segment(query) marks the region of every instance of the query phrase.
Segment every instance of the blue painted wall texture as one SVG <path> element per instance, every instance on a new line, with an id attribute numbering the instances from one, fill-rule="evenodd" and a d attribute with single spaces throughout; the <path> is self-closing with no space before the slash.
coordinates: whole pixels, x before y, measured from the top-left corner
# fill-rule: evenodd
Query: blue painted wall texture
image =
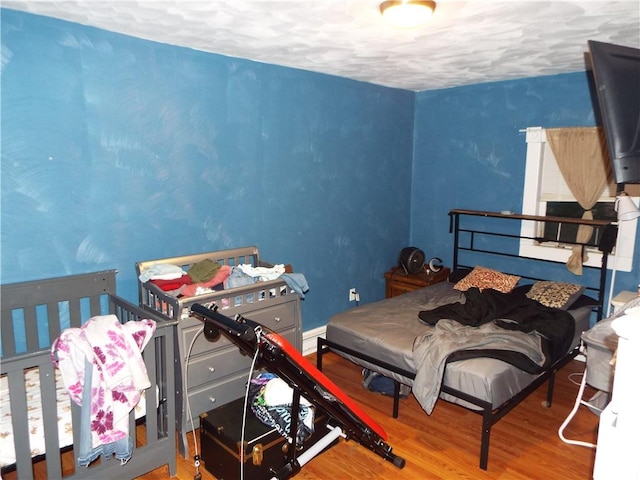
<path id="1" fill-rule="evenodd" d="M 305 274 L 311 289 L 301 307 L 305 330 L 325 324 L 330 316 L 349 307 L 348 288 L 357 287 L 363 302 L 384 297 L 384 274 L 408 239 L 414 105 L 414 93 L 303 71 L 220 56 L 141 40 L 97 29 L 4 9 L 2 13 L 2 283 L 6 283 L 114 268 L 118 270 L 118 293 L 137 303 L 134 262 L 257 244 L 265 261 L 293 264 L 294 270 Z"/>
<path id="2" fill-rule="evenodd" d="M 383 272 L 396 263 L 399 250 L 410 243 L 422 247 L 427 255 L 452 260 L 447 212 L 452 208 L 520 210 L 526 147 L 521 128 L 595 124 L 588 77 L 580 73 L 413 93 L 319 74 L 211 54 L 142 40 L 70 23 L 2 9 L 2 63 L 1 270 L 3 283 L 116 268 L 119 294 L 137 303 L 134 262 L 257 244 L 265 261 L 292 264 L 296 271 L 304 273 L 312 289 L 301 306 L 305 331 L 324 324 L 332 315 L 354 305 L 348 302 L 348 288 L 357 287 L 364 303 L 384 297 Z M 637 273 L 618 274 L 617 289 L 634 289 L 638 282 Z"/>
<path id="3" fill-rule="evenodd" d="M 521 213 L 525 170 L 526 148 L 525 134 L 519 130 L 534 126 L 541 126 L 546 128 L 596 125 L 597 100 L 593 97 L 590 73 L 576 73 L 473 85 L 464 87 L 421 92 L 416 94 L 415 152 L 412 187 L 411 220 L 411 241 L 431 254 L 449 262 L 452 258 L 452 237 L 449 233 L 448 211 L 452 208 L 492 211 L 510 210 Z M 632 272 L 617 272 L 615 292 L 625 289 L 635 291 L 640 280 L 640 251 L 637 240 Z M 577 281 L 563 266 L 557 273 L 567 281 Z M 541 267 L 531 264 L 532 274 Z M 495 266 L 501 266 L 499 258 Z"/>

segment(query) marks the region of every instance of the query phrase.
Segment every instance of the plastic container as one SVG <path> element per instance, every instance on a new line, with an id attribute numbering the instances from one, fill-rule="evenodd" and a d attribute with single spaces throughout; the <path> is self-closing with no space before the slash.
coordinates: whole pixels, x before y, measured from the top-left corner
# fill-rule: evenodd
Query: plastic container
<path id="1" fill-rule="evenodd" d="M 612 328 L 612 319 L 607 319 L 597 323 L 594 327 L 582 334 L 582 339 L 586 347 L 586 359 L 587 383 L 596 389 L 608 392 L 612 392 L 614 367 L 611 363 L 612 358 L 618 344 L 618 336 Z"/>

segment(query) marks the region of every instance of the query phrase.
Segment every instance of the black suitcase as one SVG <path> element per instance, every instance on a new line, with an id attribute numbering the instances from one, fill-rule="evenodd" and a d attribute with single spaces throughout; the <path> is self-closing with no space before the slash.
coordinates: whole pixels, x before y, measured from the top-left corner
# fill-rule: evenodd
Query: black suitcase
<path id="1" fill-rule="evenodd" d="M 244 398 L 241 398 L 200 415 L 200 435 L 201 455 L 205 468 L 219 480 L 240 480 L 240 459 L 242 450 L 244 450 L 244 479 L 249 480 L 267 480 L 272 478 L 274 473 L 280 471 L 287 463 L 290 444 L 277 430 L 262 423 L 253 413 L 249 407 L 247 412 L 243 449 L 240 445 L 244 402 Z M 296 456 L 312 445 L 329 431 L 326 425 L 326 416 L 316 412 L 314 432 L 303 445 L 297 449 Z"/>

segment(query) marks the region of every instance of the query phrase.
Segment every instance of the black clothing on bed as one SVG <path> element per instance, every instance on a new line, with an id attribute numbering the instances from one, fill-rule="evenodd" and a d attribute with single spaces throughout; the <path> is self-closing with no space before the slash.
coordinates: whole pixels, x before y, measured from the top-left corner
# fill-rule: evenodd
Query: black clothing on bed
<path id="1" fill-rule="evenodd" d="M 504 293 L 489 289 L 482 290 L 471 288 L 465 292 L 466 302 L 443 305 L 432 310 L 427 310 L 419 312 L 419 319 L 426 324 L 434 325 L 442 318 L 452 319 L 464 325 L 477 326 L 490 322 L 509 330 L 517 330 L 529 333 L 534 331 L 541 336 L 543 352 L 547 358 L 546 367 L 567 353 L 574 335 L 574 319 L 568 312 L 558 309 L 547 307 L 538 302 L 518 293 Z M 486 351 L 483 355 L 482 350 L 471 350 L 454 356 L 448 360 L 453 361 L 474 356 L 489 356 L 507 361 L 525 370 L 529 370 L 516 355 L 510 359 L 508 354 L 497 356 L 495 352 Z"/>

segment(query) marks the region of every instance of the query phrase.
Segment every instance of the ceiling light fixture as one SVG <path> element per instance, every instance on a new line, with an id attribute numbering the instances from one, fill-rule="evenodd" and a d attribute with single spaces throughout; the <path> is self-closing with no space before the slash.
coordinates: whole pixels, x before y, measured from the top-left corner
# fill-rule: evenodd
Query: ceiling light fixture
<path id="1" fill-rule="evenodd" d="M 381 3 L 379 8 L 384 20 L 392 25 L 403 28 L 413 28 L 425 22 L 434 12 L 436 5 L 435 1 L 409 0 L 389 0 Z"/>

